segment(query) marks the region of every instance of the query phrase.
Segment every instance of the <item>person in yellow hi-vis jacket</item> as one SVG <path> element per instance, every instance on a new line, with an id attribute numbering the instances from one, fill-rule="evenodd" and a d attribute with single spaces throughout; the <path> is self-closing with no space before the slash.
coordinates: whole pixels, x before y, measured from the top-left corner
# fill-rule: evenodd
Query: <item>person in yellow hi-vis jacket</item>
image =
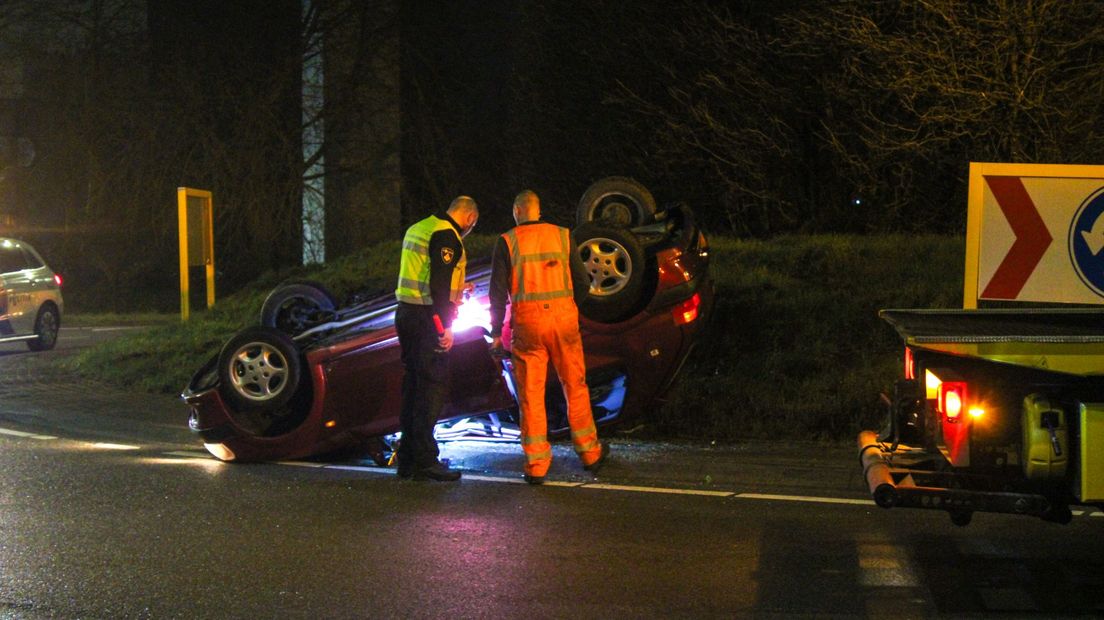
<path id="1" fill-rule="evenodd" d="M 539 197 L 532 190 L 524 190 L 514 200 L 513 215 L 517 226 L 499 237 L 493 252 L 490 293 L 492 349 L 501 348 L 501 331 L 504 322 L 508 295 L 511 307 L 512 355 L 521 419 L 521 441 L 526 460 L 524 479 L 531 484 L 542 484 L 551 464 L 552 452 L 547 436 L 545 389 L 548 361 L 552 362 L 563 388 L 574 447 L 586 470 L 596 472 L 608 455 L 608 444 L 599 441 L 593 417 L 585 375 L 585 365 L 576 300 L 586 296 L 589 286 L 589 278 L 568 229 L 540 221 Z"/>
<path id="2" fill-rule="evenodd" d="M 453 200 L 447 210 L 428 217 L 410 226 L 403 239 L 399 275 L 395 293 L 397 301 L 395 320 L 404 368 L 401 399 L 400 424 L 402 435 L 397 452 L 399 477 L 420 480 L 456 481 L 461 472 L 449 469 L 438 461 L 439 450 L 433 435 L 434 424 L 444 405 L 448 383 L 448 354 L 453 342 L 451 325 L 465 288 L 466 256 L 462 240 L 476 224 L 479 214 L 476 202 L 468 196 L 459 196 Z"/>

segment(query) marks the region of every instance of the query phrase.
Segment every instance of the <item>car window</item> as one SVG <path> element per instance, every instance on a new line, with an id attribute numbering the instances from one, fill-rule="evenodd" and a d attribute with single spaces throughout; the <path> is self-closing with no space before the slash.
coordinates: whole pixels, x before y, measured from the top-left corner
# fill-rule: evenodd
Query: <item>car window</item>
<path id="1" fill-rule="evenodd" d="M 24 260 L 25 268 L 37 269 L 44 266 L 44 262 L 33 252 L 24 247 L 22 249 L 24 256 Z"/>
<path id="2" fill-rule="evenodd" d="M 0 245 L 0 273 L 5 273 L 23 270 L 26 266 L 24 256 L 20 248 L 13 246 L 6 246 Z"/>

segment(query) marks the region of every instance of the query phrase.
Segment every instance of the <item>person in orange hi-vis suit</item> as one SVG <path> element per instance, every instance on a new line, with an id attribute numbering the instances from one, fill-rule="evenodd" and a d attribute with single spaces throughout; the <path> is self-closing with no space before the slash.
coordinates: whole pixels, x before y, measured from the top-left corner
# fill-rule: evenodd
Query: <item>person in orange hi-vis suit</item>
<path id="1" fill-rule="evenodd" d="M 547 435 L 545 392 L 548 361 L 552 362 L 563 388 L 574 447 L 586 470 L 596 472 L 608 455 L 608 444 L 599 440 L 593 418 L 585 373 L 585 366 L 576 299 L 584 298 L 589 287 L 589 277 L 576 251 L 568 229 L 540 221 L 539 197 L 531 190 L 524 190 L 514 200 L 513 215 L 517 226 L 499 237 L 493 252 L 490 294 L 492 349 L 500 349 L 508 295 L 511 307 L 512 357 L 521 416 L 521 441 L 526 460 L 524 479 L 531 484 L 542 484 L 551 464 L 552 454 Z"/>

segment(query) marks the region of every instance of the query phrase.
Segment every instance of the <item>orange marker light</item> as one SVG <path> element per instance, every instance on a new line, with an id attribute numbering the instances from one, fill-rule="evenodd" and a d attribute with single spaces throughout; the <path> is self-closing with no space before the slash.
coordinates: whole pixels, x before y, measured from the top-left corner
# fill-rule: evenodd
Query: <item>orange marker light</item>
<path id="1" fill-rule="evenodd" d="M 691 298 L 675 307 L 672 311 L 673 318 L 676 325 L 681 325 L 690 323 L 697 319 L 701 302 L 700 294 L 695 293 Z"/>
<path id="2" fill-rule="evenodd" d="M 327 428 L 331 428 L 335 426 L 337 421 L 333 420 L 329 420 L 325 422 L 325 427 Z"/>

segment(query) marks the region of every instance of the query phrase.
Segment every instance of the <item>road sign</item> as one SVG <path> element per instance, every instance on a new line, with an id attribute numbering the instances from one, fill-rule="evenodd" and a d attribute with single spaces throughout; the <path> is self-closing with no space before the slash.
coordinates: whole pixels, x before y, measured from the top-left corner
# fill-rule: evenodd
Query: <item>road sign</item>
<path id="1" fill-rule="evenodd" d="M 964 308 L 976 308 L 979 300 L 995 300 L 1054 303 L 1104 304 L 1104 166 L 982 163 L 972 162 L 970 166 Z"/>

